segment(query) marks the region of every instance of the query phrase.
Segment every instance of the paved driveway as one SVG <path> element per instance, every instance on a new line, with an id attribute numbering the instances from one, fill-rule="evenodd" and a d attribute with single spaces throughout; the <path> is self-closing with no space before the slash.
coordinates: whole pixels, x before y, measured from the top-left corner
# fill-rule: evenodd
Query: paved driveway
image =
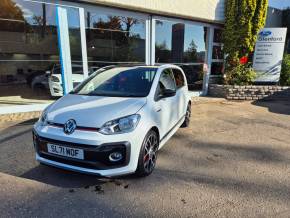
<path id="1" fill-rule="evenodd" d="M 31 122 L 19 124 L 12 123 L 0 125 L 0 217 L 16 216 L 21 217 L 132 217 L 140 216 L 151 217 L 265 217 L 290 217 L 290 102 L 274 102 L 242 103 L 211 99 L 203 99 L 194 103 L 192 107 L 193 115 L 190 128 L 179 130 L 160 152 L 157 167 L 153 174 L 147 178 L 139 179 L 129 176 L 110 180 L 97 178 L 38 165 L 34 160 L 31 137 Z"/>

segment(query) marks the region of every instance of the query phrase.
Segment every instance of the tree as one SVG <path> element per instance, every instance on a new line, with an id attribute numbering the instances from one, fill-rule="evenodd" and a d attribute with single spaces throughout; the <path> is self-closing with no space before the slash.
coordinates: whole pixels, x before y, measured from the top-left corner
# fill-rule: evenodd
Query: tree
<path id="1" fill-rule="evenodd" d="M 142 39 L 138 33 L 134 33 L 133 29 L 135 25 L 139 24 L 139 20 L 129 17 L 113 16 L 109 15 L 105 20 L 102 16 L 96 21 L 93 22 L 92 25 L 94 29 L 90 31 L 90 35 L 95 32 L 95 38 L 100 38 L 110 43 L 107 44 L 109 49 L 111 50 L 110 61 L 139 61 L 138 57 L 136 54 L 136 49 L 139 44 L 138 44 Z M 88 22 L 91 23 L 91 17 Z"/>
<path id="2" fill-rule="evenodd" d="M 10 0 L 1 0 L 0 3 L 0 9 L 1 7 L 0 13 L 0 17 L 2 18 L 18 20 L 24 20 L 23 11 L 22 13 L 21 9 L 17 4 Z"/>
<path id="3" fill-rule="evenodd" d="M 290 28 L 290 7 L 288 8 L 282 12 L 282 26 L 287 28 L 288 29 L 286 39 L 290 39 L 290 30 L 289 32 Z M 289 53 L 290 53 L 290 49 L 289 40 L 286 40 L 286 46 L 285 46 L 287 50 L 284 52 Z"/>
<path id="4" fill-rule="evenodd" d="M 227 64 L 226 69 L 236 66 L 238 64 L 241 57 L 248 56 L 254 49 L 255 44 L 259 30 L 264 27 L 265 24 L 268 5 L 268 0 L 226 0 L 225 17 L 225 28 L 223 36 L 224 48 L 225 53 L 227 56 Z"/>
<path id="5" fill-rule="evenodd" d="M 10 0 L 0 0 L 0 18 L 15 20 L 20 21 L 18 22 L 8 21 L 2 22 L 0 27 L 1 31 L 16 31 L 14 30 L 23 31 L 24 29 L 24 21 L 25 21 L 22 10 L 21 9 L 17 4 Z"/>
<path id="6" fill-rule="evenodd" d="M 186 55 L 186 58 L 189 59 L 187 60 L 191 62 L 197 60 L 197 46 L 194 41 L 193 39 L 189 45 L 188 49 L 185 51 Z"/>

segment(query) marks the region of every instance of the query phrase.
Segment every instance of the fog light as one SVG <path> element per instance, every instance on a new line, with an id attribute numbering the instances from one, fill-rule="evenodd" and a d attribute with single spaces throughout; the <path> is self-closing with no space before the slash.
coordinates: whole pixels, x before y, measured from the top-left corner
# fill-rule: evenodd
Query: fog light
<path id="1" fill-rule="evenodd" d="M 109 160 L 113 162 L 115 162 L 120 161 L 123 157 L 123 155 L 119 152 L 114 152 L 109 155 Z"/>

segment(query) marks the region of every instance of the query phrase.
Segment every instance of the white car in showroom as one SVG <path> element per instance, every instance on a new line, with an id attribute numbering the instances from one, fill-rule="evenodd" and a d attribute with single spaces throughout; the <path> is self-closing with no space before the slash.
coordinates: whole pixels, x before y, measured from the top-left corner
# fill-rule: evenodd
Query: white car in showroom
<path id="1" fill-rule="evenodd" d="M 47 71 L 47 74 L 49 74 L 48 79 L 48 84 L 51 96 L 54 97 L 59 97 L 63 96 L 63 87 L 62 83 L 61 66 L 59 65 L 55 65 L 52 69 L 51 71 Z M 82 68 L 82 66 L 78 65 L 72 65 L 72 77 L 73 87 L 75 87 L 83 81 L 84 79 Z"/>
<path id="2" fill-rule="evenodd" d="M 157 152 L 170 138 L 176 132 L 180 126 L 185 127 L 189 125 L 191 110 L 191 102 L 188 92 L 186 77 L 180 67 L 173 65 L 150 66 L 124 65 L 110 68 L 103 71 L 96 71 L 70 93 L 64 96 L 46 108 L 43 112 L 38 122 L 33 127 L 33 139 L 37 161 L 44 164 L 64 169 L 103 176 L 114 176 L 135 173 L 140 176 L 149 175 L 155 168 L 157 157 Z"/>

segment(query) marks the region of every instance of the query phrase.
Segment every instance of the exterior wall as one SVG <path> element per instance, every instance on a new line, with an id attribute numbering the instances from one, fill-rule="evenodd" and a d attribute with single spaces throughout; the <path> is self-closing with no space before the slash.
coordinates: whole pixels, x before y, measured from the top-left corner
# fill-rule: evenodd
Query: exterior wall
<path id="1" fill-rule="evenodd" d="M 129 9 L 152 13 L 162 15 L 174 16 L 184 18 L 194 19 L 202 21 L 212 22 L 223 23 L 224 19 L 224 8 L 225 0 L 196 0 L 192 1 L 188 0 L 136 0 L 81 0 L 84 2 L 96 3 L 109 6 L 114 6 Z"/>
<path id="2" fill-rule="evenodd" d="M 209 87 L 209 96 L 227 98 L 225 99 L 232 100 L 252 100 L 267 99 L 267 100 L 272 98 L 277 99 L 289 99 L 290 95 L 290 87 L 284 86 L 286 87 L 276 86 L 263 86 L 249 85 L 245 86 L 229 85 L 224 85 L 210 84 Z"/>
<path id="3" fill-rule="evenodd" d="M 268 6 L 267 17 L 266 23 L 265 27 L 281 27 L 282 25 L 282 12 L 284 11 L 275 8 L 269 7 Z"/>

